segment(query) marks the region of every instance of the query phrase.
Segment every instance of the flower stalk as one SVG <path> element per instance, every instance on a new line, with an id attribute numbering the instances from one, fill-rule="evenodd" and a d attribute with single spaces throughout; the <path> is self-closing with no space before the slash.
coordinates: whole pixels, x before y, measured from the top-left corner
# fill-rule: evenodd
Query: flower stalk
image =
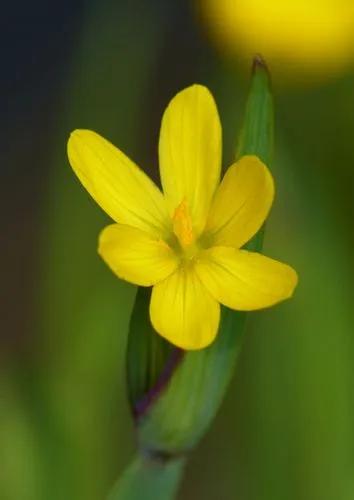
<path id="1" fill-rule="evenodd" d="M 138 441 L 138 456 L 118 482 L 108 500 L 132 500 L 156 498 L 174 499 L 186 456 L 198 443 L 210 425 L 220 405 L 233 374 L 242 343 L 245 322 L 247 313 L 222 307 L 219 331 L 215 341 L 207 348 L 194 351 L 184 351 L 168 343 L 153 330 L 149 317 L 150 292 L 144 288 L 139 288 L 131 320 L 128 344 L 127 363 L 128 393 L 135 422 Z M 273 104 L 268 71 L 260 56 L 254 60 L 250 90 L 237 152 L 237 158 L 247 154 L 256 155 L 269 166 L 271 165 L 273 142 Z M 262 228 L 246 247 L 251 250 L 261 251 L 263 235 Z"/>
<path id="2" fill-rule="evenodd" d="M 123 474 L 109 496 L 107 500 L 117 500 L 121 499 L 134 500 L 171 500 L 175 497 L 183 470 L 184 459 L 175 460 L 166 462 L 167 463 L 152 460 L 139 454 Z"/>

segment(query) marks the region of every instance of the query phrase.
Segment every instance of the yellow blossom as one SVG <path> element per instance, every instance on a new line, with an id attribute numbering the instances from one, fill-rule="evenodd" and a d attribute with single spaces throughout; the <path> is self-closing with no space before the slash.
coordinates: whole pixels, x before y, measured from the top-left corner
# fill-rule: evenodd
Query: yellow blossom
<path id="1" fill-rule="evenodd" d="M 309 79 L 321 78 L 342 72 L 346 67 L 354 62 L 354 4 L 352 0 L 210 0 L 197 0 L 200 11 L 211 33 L 220 46 L 229 53 L 248 60 L 256 53 L 261 53 L 270 64 L 272 71 L 279 75 L 284 79 Z"/>
<path id="2" fill-rule="evenodd" d="M 87 130 L 75 130 L 68 141 L 68 156 L 73 169 L 88 192 L 115 222 L 104 229 L 99 238 L 99 254 L 118 277 L 141 286 L 153 286 L 150 307 L 150 317 L 155 330 L 172 343 L 184 349 L 199 349 L 211 344 L 217 333 L 220 314 L 220 303 L 233 309 L 247 311 L 268 307 L 291 296 L 297 282 L 297 275 L 291 267 L 256 253 L 241 249 L 261 227 L 269 212 L 274 196 L 273 179 L 267 167 L 255 156 L 245 156 L 229 167 L 221 182 L 221 127 L 215 101 L 206 87 L 194 85 L 179 93 L 172 99 L 163 116 L 159 144 L 160 172 L 163 192 L 126 156 L 109 142 L 94 132 Z"/>

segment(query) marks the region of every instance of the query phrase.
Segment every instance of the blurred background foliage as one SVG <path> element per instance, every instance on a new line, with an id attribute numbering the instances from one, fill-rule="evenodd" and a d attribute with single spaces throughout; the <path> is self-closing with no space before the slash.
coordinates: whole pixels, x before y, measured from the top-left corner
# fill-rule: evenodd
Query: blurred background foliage
<path id="1" fill-rule="evenodd" d="M 208 85 L 217 99 L 224 129 L 224 167 L 231 162 L 245 102 L 248 72 L 239 62 L 246 53 L 223 54 L 223 44 L 208 36 L 210 26 L 192 1 L 154 0 L 150 2 L 107 0 L 64 1 L 54 4 L 42 1 L 10 3 L 4 8 L 1 34 L 3 119 L 1 175 L 2 227 L 2 275 L 0 375 L 0 499 L 5 500 L 102 500 L 134 451 L 134 434 L 126 399 L 124 362 L 127 328 L 136 288 L 117 280 L 96 255 L 97 234 L 107 220 L 74 178 L 66 158 L 66 139 L 73 128 L 92 128 L 113 141 L 157 179 L 157 143 L 161 113 L 174 92 L 196 81 Z M 214 425 L 189 462 L 179 498 L 266 500 L 352 500 L 354 496 L 354 341 L 353 337 L 354 219 L 354 72 L 350 63 L 335 71 L 321 63 L 320 78 L 310 77 L 300 59 L 293 80 L 293 61 L 282 58 L 281 63 L 268 54 L 273 65 L 276 108 L 275 175 L 278 195 L 267 228 L 265 254 L 292 264 L 301 276 L 296 298 L 273 309 L 251 315 L 235 379 Z M 288 43 L 277 34 L 279 44 Z"/>

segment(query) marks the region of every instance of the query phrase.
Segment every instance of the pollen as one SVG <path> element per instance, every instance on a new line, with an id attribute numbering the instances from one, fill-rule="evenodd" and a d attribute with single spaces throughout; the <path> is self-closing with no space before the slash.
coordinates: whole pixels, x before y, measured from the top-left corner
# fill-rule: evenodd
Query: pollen
<path id="1" fill-rule="evenodd" d="M 183 248 L 190 246 L 194 241 L 194 237 L 191 217 L 189 212 L 187 203 L 185 199 L 175 208 L 174 214 L 172 218 L 173 222 L 173 230 Z"/>

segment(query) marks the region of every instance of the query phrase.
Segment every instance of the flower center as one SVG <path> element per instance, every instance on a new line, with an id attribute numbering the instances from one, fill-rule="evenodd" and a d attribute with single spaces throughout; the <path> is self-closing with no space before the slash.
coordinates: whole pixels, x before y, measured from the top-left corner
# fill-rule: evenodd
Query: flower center
<path id="1" fill-rule="evenodd" d="M 188 208 L 185 198 L 177 207 L 172 218 L 173 224 L 173 232 L 177 237 L 180 244 L 183 249 L 185 249 L 191 245 L 194 241 L 194 237 L 191 217 Z"/>

